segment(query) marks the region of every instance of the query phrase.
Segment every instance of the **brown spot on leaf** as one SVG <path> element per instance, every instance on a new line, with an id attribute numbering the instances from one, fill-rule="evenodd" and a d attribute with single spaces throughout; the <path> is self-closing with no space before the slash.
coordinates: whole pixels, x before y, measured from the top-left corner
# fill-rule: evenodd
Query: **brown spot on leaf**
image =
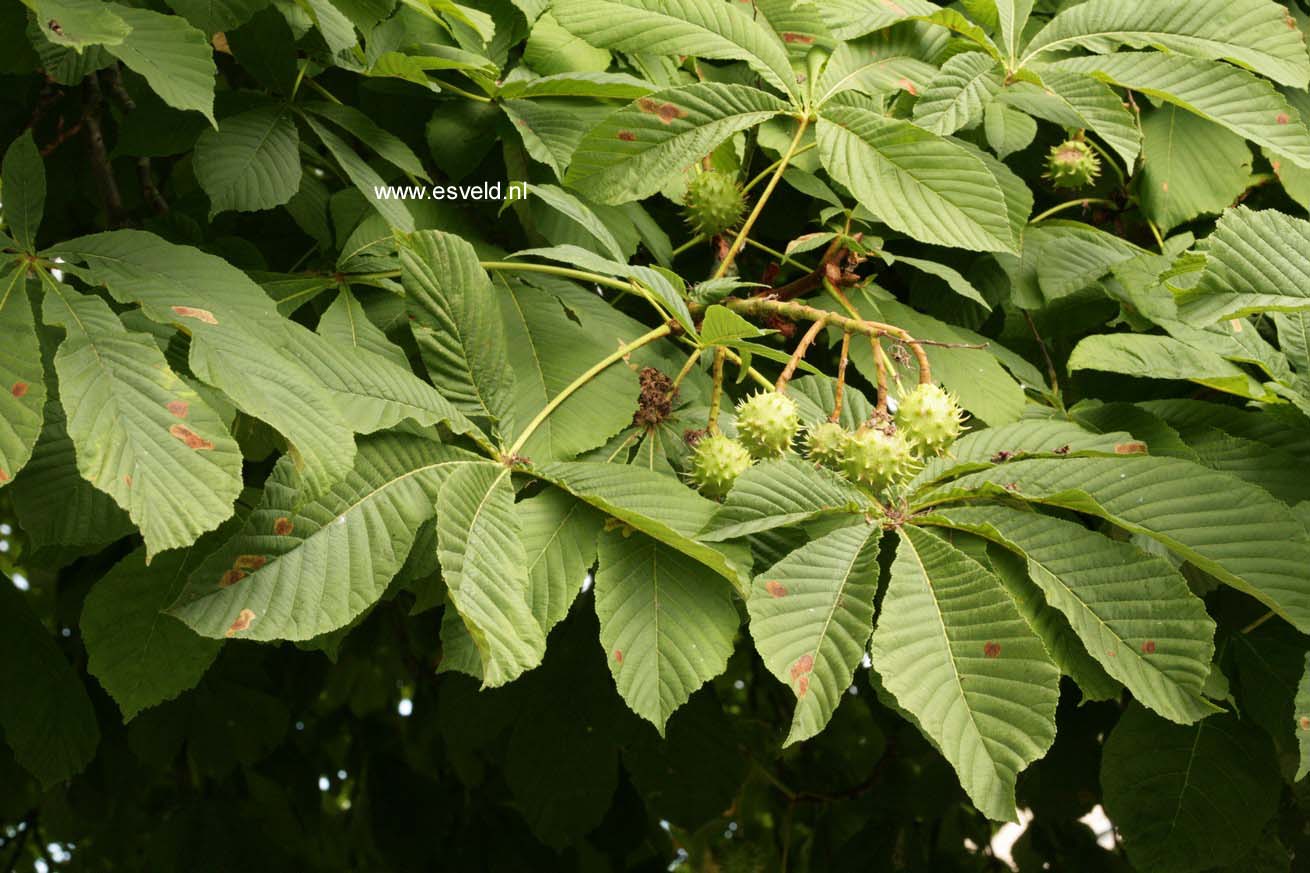
<path id="1" fill-rule="evenodd" d="M 217 325 L 218 321 L 214 315 L 210 311 L 203 309 L 185 306 L 174 306 L 170 308 L 177 315 L 183 317 L 192 318 L 211 325 Z"/>
<path id="2" fill-rule="evenodd" d="M 178 418 L 186 418 L 189 411 L 189 404 L 181 400 L 174 400 L 166 403 L 166 409 L 174 416 Z"/>
<path id="3" fill-rule="evenodd" d="M 907 11 L 894 0 L 881 0 L 883 6 L 889 9 L 894 13 L 904 15 Z"/>
<path id="4" fill-rule="evenodd" d="M 1114 451 L 1119 455 L 1143 455 L 1147 454 L 1147 446 L 1144 442 L 1136 441 L 1124 443 L 1116 444 Z"/>
<path id="5" fill-rule="evenodd" d="M 258 570 L 268 563 L 268 558 L 263 555 L 240 555 L 234 560 L 233 568 L 237 570 L 246 571 Z"/>
<path id="6" fill-rule="evenodd" d="M 775 598 L 779 598 L 784 596 L 788 593 L 786 587 L 776 580 L 769 580 L 766 584 L 766 589 L 771 596 Z"/>
<path id="7" fill-rule="evenodd" d="M 613 656 L 616 663 L 621 665 L 623 662 L 623 652 L 619 649 L 614 649 Z"/>
<path id="8" fill-rule="evenodd" d="M 1146 640 L 1141 647 L 1141 651 L 1145 654 L 1153 654 L 1156 650 L 1156 644 L 1154 640 Z"/>
<path id="9" fill-rule="evenodd" d="M 206 451 L 215 449 L 213 442 L 200 436 L 186 426 L 179 424 L 174 424 L 169 429 L 169 433 L 186 444 L 188 448 L 199 451 Z"/>
<path id="10" fill-rule="evenodd" d="M 798 699 L 803 699 L 807 694 L 809 686 L 809 676 L 801 676 L 797 684 L 797 695 Z"/>
<path id="11" fill-rule="evenodd" d="M 16 398 L 22 398 L 27 394 L 30 387 L 28 383 L 21 381 L 16 381 L 11 388 L 11 395 Z"/>
<path id="12" fill-rule="evenodd" d="M 985 643 L 983 648 L 985 656 L 989 658 L 995 658 L 999 657 L 1002 648 L 1000 644 L 993 641 L 989 641 Z"/>
<path id="13" fill-rule="evenodd" d="M 1304 731 L 1310 731 L 1310 716 L 1301 716 L 1298 721 L 1300 729 Z"/>
<path id="14" fill-rule="evenodd" d="M 918 92 L 917 87 L 907 78 L 904 77 L 898 80 L 897 85 L 901 88 L 909 93 L 913 96 L 917 96 Z"/>
<path id="15" fill-rule="evenodd" d="M 1169 183 L 1166 181 L 1161 184 L 1162 191 L 1167 193 L 1169 190 Z"/>
<path id="16" fill-rule="evenodd" d="M 10 478 L 7 472 L 0 468 L 0 482 L 7 482 Z"/>
<path id="17" fill-rule="evenodd" d="M 784 41 L 789 44 L 801 44 L 808 45 L 814 43 L 814 38 L 808 35 L 791 32 L 785 32 L 781 34 Z"/>
<path id="18" fill-rule="evenodd" d="M 133 483 L 133 476 L 126 474 L 123 477 L 123 482 L 127 487 L 131 487 Z"/>
<path id="19" fill-rule="evenodd" d="M 1110 657 L 1116 657 L 1118 653 L 1114 650 L 1108 650 L 1106 654 Z"/>
<path id="20" fill-rule="evenodd" d="M 220 588 L 225 588 L 230 587 L 245 578 L 247 574 L 243 571 L 239 569 L 229 569 L 221 576 L 218 584 Z"/>
<path id="21" fill-rule="evenodd" d="M 225 636 L 231 637 L 240 632 L 247 630 L 251 625 L 256 617 L 256 615 L 252 610 L 248 609 L 242 609 L 236 618 L 225 632 Z"/>
<path id="22" fill-rule="evenodd" d="M 1276 118 L 1277 125 L 1288 125 L 1290 122 L 1290 116 L 1286 113 L 1279 113 Z"/>
<path id="23" fill-rule="evenodd" d="M 626 130 L 619 130 L 617 133 L 617 138 L 622 141 L 628 142 L 632 142 L 636 140 L 636 136 L 632 131 Z"/>
<path id="24" fill-rule="evenodd" d="M 281 536 L 289 535 L 294 530 L 294 524 L 288 517 L 279 517 L 274 521 L 273 528 L 274 534 Z"/>
<path id="25" fill-rule="evenodd" d="M 648 97 L 637 100 L 639 109 L 644 113 L 656 115 L 660 122 L 666 125 L 671 124 L 674 120 L 688 116 L 688 111 L 670 102 L 660 102 Z"/>
<path id="26" fill-rule="evenodd" d="M 812 671 L 814 663 L 813 655 L 807 653 L 796 660 L 790 670 L 791 679 L 796 680 L 801 678 Z"/>
<path id="27" fill-rule="evenodd" d="M 1241 333 L 1243 330 L 1243 325 L 1241 319 L 1235 318 L 1230 320 L 1230 325 L 1232 328 L 1234 333 Z"/>

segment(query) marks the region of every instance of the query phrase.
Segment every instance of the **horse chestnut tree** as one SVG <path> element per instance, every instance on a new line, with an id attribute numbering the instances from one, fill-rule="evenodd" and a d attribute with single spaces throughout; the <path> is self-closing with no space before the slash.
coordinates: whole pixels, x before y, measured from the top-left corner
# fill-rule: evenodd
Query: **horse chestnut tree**
<path id="1" fill-rule="evenodd" d="M 0 869 L 17 870 L 1149 871 L 1286 873 L 1310 854 L 1310 310 L 1310 19 L 1299 0 L 230 0 L 9 0 L 0 9 L 0 736 Z"/>

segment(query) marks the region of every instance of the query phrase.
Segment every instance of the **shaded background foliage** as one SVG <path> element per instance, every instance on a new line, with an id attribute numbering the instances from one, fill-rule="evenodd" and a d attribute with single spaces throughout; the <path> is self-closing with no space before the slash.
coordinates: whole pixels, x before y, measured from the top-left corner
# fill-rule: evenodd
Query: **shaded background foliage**
<path id="1" fill-rule="evenodd" d="M 342 629 L 279 645 L 201 639 L 159 608 L 173 603 L 192 569 L 237 532 L 285 441 L 210 390 L 243 455 L 237 516 L 189 550 L 159 553 L 148 575 L 137 527 L 109 497 L 74 474 L 72 441 L 53 391 L 32 461 L 0 495 L 10 586 L 0 586 L 0 695 L 7 746 L 0 746 L 0 859 L 15 869 L 282 870 L 1007 870 L 989 848 L 996 826 L 974 807 L 950 764 L 899 710 L 864 663 L 821 734 L 782 749 L 797 695 L 774 677 L 743 633 L 725 669 L 668 718 L 664 735 L 624 705 L 599 647 L 592 577 L 550 637 L 542 666 L 489 691 L 461 672 L 435 558 L 438 533 L 430 523 L 378 602 Z M 0 142 L 30 131 L 48 186 L 36 249 L 108 228 L 137 228 L 220 257 L 261 283 L 281 313 L 339 343 L 357 314 L 374 327 L 363 341 L 418 372 L 434 367 L 399 293 L 393 230 L 436 229 L 474 242 L 483 258 L 543 245 L 579 245 L 595 258 L 671 265 L 682 237 L 681 173 L 642 181 L 658 193 L 637 203 L 594 188 L 575 201 L 559 187 L 585 178 L 573 152 L 585 134 L 651 85 L 759 84 L 759 71 L 740 61 L 677 59 L 587 45 L 541 3 L 504 0 L 398 5 L 380 0 L 126 4 L 172 15 L 170 39 L 217 84 L 210 105 L 179 68 L 157 76 L 130 51 L 92 44 L 75 55 L 40 28 L 79 4 L 0 5 Z M 1307 517 L 1306 331 L 1294 304 L 1251 309 L 1244 338 L 1180 325 L 1158 311 L 1161 271 L 1224 276 L 1185 255 L 1228 206 L 1229 243 L 1310 241 L 1305 225 L 1263 210 L 1303 216 L 1310 189 L 1293 159 L 1306 93 L 1265 68 L 1288 118 L 1236 130 L 1221 106 L 1193 115 L 1122 68 L 1116 81 L 1137 93 L 1129 127 L 1053 120 L 1006 78 L 980 59 L 972 20 L 1015 53 L 1001 16 L 1024 4 L 966 0 L 949 7 L 968 18 L 898 23 L 888 4 L 839 2 L 824 9 L 838 42 L 862 37 L 860 14 L 875 18 L 894 72 L 864 86 L 889 112 L 996 154 L 1031 190 L 1037 217 L 1070 201 L 1040 178 L 1047 151 L 1081 126 L 1106 145 L 1103 171 L 1082 205 L 1026 227 L 1022 253 L 983 254 L 860 214 L 874 258 L 850 265 L 852 286 L 875 275 L 880 311 L 918 336 L 993 343 L 988 350 L 937 350 L 934 370 L 984 425 L 1063 418 L 1096 433 L 1128 432 L 1151 448 L 1243 479 Z M 1026 870 L 1293 870 L 1310 854 L 1294 715 L 1306 709 L 1305 638 L 1259 605 L 1185 562 L 1180 568 L 1219 626 L 1205 697 L 1230 711 L 1191 728 L 1162 721 L 1111 684 L 1103 701 L 1064 678 L 1053 746 L 1018 778 L 1016 804 L 1033 816 L 1013 851 L 1014 866 Z M 773 194 L 738 262 L 742 279 L 776 285 L 804 277 L 830 240 L 805 235 L 840 228 L 858 180 L 829 186 L 812 151 Z M 1193 792 L 1229 795 L 1244 814 L 1162 836 L 1150 833 L 1180 797 L 1131 775 L 1179 753 L 1201 768 Z M 370 185 L 429 179 L 440 184 L 528 180 L 542 187 L 519 202 L 369 202 Z M 646 464 L 670 472 L 684 462 L 683 430 L 703 425 L 710 380 L 700 367 L 685 381 L 674 419 L 642 437 Z M 714 149 L 709 163 L 749 179 L 786 150 L 791 131 L 775 119 Z M 156 637 L 172 657 L 168 685 L 109 660 L 113 641 Z M 625 72 L 608 93 L 530 91 L 536 75 Z M 565 326 L 601 317 L 581 285 L 538 285 L 566 302 L 553 317 Z M 185 373 L 185 346 L 176 332 L 115 304 L 128 326 L 158 336 L 165 359 Z M 716 240 L 677 252 L 678 275 L 708 277 L 727 244 Z M 963 533 L 952 541 L 1004 577 L 1016 560 Z M 1079 821 L 1105 800 L 1133 855 Z M 795 346 L 794 324 L 775 319 L 755 350 L 759 360 Z M 788 44 L 803 67 L 815 13 L 801 3 Z M 652 319 L 644 299 L 610 296 L 626 330 Z M 777 531 L 757 545 L 759 570 L 796 544 Z M 615 370 L 613 391 L 626 393 L 619 426 L 635 405 L 637 375 Z M 686 356 L 670 345 L 640 361 L 674 374 Z M 851 381 L 872 395 L 872 358 L 857 350 Z M 806 362 L 833 374 L 839 349 L 819 344 Z M 42 327 L 44 368 L 52 374 L 60 330 Z M 1027 35 L 1072 3 L 1042 0 Z M 1202 72 L 1248 87 L 1238 68 L 1217 62 Z M 613 162 L 603 149 L 583 162 L 594 176 Z M 900 15 L 938 15 L 936 4 L 907 2 Z M 1299 5 L 1285 4 L 1290 30 L 1306 24 Z M 12 748 L 42 748 L 20 764 Z M 776 18 L 792 4 L 758 4 Z"/>

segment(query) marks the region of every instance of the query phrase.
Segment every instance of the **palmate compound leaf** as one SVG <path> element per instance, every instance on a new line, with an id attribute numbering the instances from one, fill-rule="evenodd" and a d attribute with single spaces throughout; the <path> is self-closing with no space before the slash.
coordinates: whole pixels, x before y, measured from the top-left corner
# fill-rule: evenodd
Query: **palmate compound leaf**
<path id="1" fill-rule="evenodd" d="M 40 345 L 33 310 L 28 294 L 27 269 L 20 263 L 0 266 L 0 488 L 11 481 L 31 458 L 43 425 L 46 391 Z"/>
<path id="2" fill-rule="evenodd" d="M 1173 722 L 1190 723 L 1218 711 L 1202 694 L 1213 654 L 1215 625 L 1201 600 L 1192 594 L 1183 576 L 1164 559 L 1146 553 L 1130 543 L 1113 540 L 1076 524 L 1034 512 L 1023 512 L 1002 506 L 951 508 L 924 518 L 924 522 L 974 532 L 1025 557 L 1030 578 L 1043 591 L 1049 604 L 1063 613 L 1089 653 L 1110 675 L 1124 684 L 1140 702 Z"/>
<path id="3" fill-rule="evenodd" d="M 1215 869 L 1241 860 L 1259 842 L 1264 825 L 1276 811 L 1280 789 L 1277 765 L 1269 738 L 1257 728 L 1231 714 L 1210 717 L 1188 726 L 1170 724 L 1137 705 L 1129 708 L 1105 742 L 1100 772 L 1106 810 L 1122 835 L 1125 848 L 1136 869 L 1175 873 Z"/>
<path id="4" fill-rule="evenodd" d="M 1214 60 L 1230 60 L 1286 85 L 1303 89 L 1310 80 L 1310 62 L 1303 37 L 1283 4 L 1264 0 L 1153 0 L 1149 4 L 1130 0 L 1093 0 L 1062 11 L 1035 35 L 1026 48 L 1024 63 L 1040 54 L 1082 48 L 1099 53 L 1112 52 L 1121 46 L 1152 48 Z"/>
<path id="5" fill-rule="evenodd" d="M 1175 458 L 1133 456 L 1118 458 L 1095 457 L 1014 461 L 943 484 L 913 503 L 921 509 L 988 493 L 1064 507 L 1105 519 L 1132 532 L 1153 538 L 1202 570 L 1259 600 L 1303 632 L 1310 630 L 1310 585 L 1306 584 L 1305 567 L 1310 565 L 1310 537 L 1298 519 L 1269 493 L 1238 478 Z"/>
<path id="6" fill-rule="evenodd" d="M 1014 789 L 1017 773 L 1044 754 L 1055 738 L 1055 711 L 1059 693 L 1059 672 L 1040 640 L 1021 617 L 1006 591 L 990 571 L 936 535 L 912 526 L 901 527 L 896 557 L 871 644 L 871 657 L 884 685 L 957 770 L 962 786 L 978 809 L 994 820 L 1015 820 Z"/>
<path id="7" fill-rule="evenodd" d="M 0 731 L 18 763 L 48 788 L 81 772 L 93 758 L 100 738 L 95 711 L 80 678 L 64 656 L 56 642 L 29 606 L 24 595 L 6 580 L 0 586 L 0 612 L 6 619 L 5 633 L 0 634 L 0 698 L 6 702 L 0 709 Z"/>
<path id="8" fill-rule="evenodd" d="M 422 425 L 444 423 L 456 432 L 482 439 L 470 421 L 437 391 L 405 369 L 369 351 L 332 342 L 279 315 L 273 301 L 252 280 L 223 259 L 134 230 L 121 230 L 78 238 L 53 247 L 47 254 L 64 258 L 69 270 L 106 287 L 120 303 L 139 303 L 147 317 L 156 322 L 184 327 L 190 334 L 189 366 L 199 379 L 224 391 L 239 409 L 266 422 L 290 442 L 298 471 L 314 492 L 322 492 L 350 468 L 354 454 L 353 433 L 372 433 L 411 418 Z"/>
<path id="9" fill-rule="evenodd" d="M 883 530 L 879 524 L 859 523 L 824 535 L 808 542 L 756 577 L 747 603 L 752 638 L 769 671 L 793 690 L 798 700 L 785 746 L 811 737 L 822 731 L 851 684 L 856 667 L 864 655 L 873 625 L 874 598 L 879 578 L 878 549 Z"/>
<path id="10" fill-rule="evenodd" d="M 826 107 L 815 131 L 823 166 L 884 223 L 923 242 L 980 251 L 1013 251 L 1019 243 L 1011 229 L 1006 200 L 999 181 L 983 159 L 962 146 L 910 123 L 841 102 L 839 97 Z"/>
<path id="11" fill-rule="evenodd" d="M 601 204 L 616 204 L 644 198 L 660 190 L 671 176 L 682 171 L 738 131 L 749 129 L 787 110 L 786 103 L 759 89 L 733 84 L 703 82 L 646 95 L 609 116 L 585 136 L 575 150 L 564 182 Z"/>
<path id="12" fill-rule="evenodd" d="M 214 528 L 231 515 L 242 486 L 242 454 L 219 414 L 170 368 L 152 336 L 127 331 L 105 301 L 45 277 L 44 321 L 65 327 L 66 335 L 54 358 L 68 430 L 75 447 L 80 474 L 126 509 L 145 537 L 148 557 L 168 549 L 190 545 L 199 535 Z"/>
<path id="13" fill-rule="evenodd" d="M 602 534 L 599 543 L 599 567 L 595 577 L 596 609 L 601 624 L 600 638 L 619 692 L 632 710 L 655 725 L 662 735 L 669 717 L 699 687 L 725 670 L 739 623 L 731 587 L 712 570 L 662 542 L 637 532 L 610 529 Z"/>
<path id="14" fill-rule="evenodd" d="M 450 604 L 457 610 L 480 657 L 484 687 L 502 685 L 539 664 L 545 652 L 545 635 L 531 608 L 530 583 L 520 521 L 514 511 L 514 494 L 509 467 L 484 461 L 455 470 L 442 485 L 436 500 L 438 551 Z"/>
<path id="15" fill-rule="evenodd" d="M 692 55 L 704 58 L 744 61 L 767 82 L 782 93 L 797 96 L 799 92 L 783 41 L 767 25 L 736 4 L 701 2 L 697 0 L 556 0 L 551 12 L 565 29 L 597 47 L 659 55 Z"/>
<path id="16" fill-rule="evenodd" d="M 192 547 L 168 551 L 146 564 L 144 548 L 135 550 L 95 583 L 84 602 L 79 624 L 88 655 L 87 669 L 114 699 L 128 722 L 142 711 L 194 687 L 219 653 L 222 642 L 200 636 L 176 618 L 163 613 L 179 596 L 188 576 L 214 542 L 207 539 Z"/>
<path id="17" fill-rule="evenodd" d="M 305 640 L 346 625 L 378 599 L 408 556 L 419 526 L 434 514 L 440 486 L 456 469 L 484 461 L 474 454 L 418 437 L 395 433 L 381 433 L 360 439 L 353 468 L 327 491 L 310 499 L 298 488 L 290 456 L 280 460 L 266 484 L 261 505 L 253 510 L 240 532 L 190 574 L 185 590 L 169 611 L 205 637 L 235 637 L 259 640 Z"/>

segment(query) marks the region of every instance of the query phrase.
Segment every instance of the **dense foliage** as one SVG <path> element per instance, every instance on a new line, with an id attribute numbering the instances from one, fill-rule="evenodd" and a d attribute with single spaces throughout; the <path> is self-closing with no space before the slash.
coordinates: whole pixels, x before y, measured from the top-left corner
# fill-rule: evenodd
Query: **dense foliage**
<path id="1" fill-rule="evenodd" d="M 374 0 L 7 0 L 0 4 L 0 534 L 0 801 L 0 867 L 22 870 L 522 870 L 1289 871 L 1310 856 L 1310 579 L 1310 19 L 1296 3 L 1267 0 Z M 1012 850 L 992 838 L 1006 820 L 1026 826 Z"/>

